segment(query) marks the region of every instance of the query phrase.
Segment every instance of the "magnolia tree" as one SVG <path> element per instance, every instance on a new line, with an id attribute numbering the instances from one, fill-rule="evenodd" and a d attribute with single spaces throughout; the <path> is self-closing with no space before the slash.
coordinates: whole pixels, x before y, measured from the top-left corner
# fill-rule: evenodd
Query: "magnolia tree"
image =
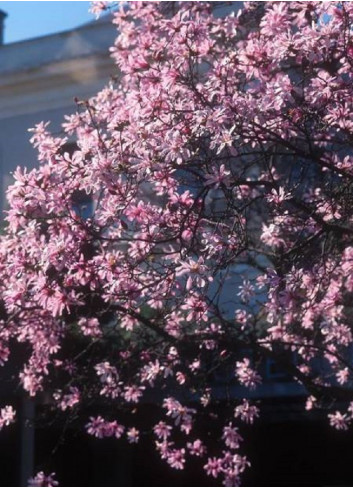
<path id="1" fill-rule="evenodd" d="M 249 2 L 242 4 L 187 2 L 130 2 L 113 13 L 118 35 L 111 52 L 117 66 L 117 77 L 93 99 L 78 103 L 77 113 L 66 117 L 62 137 L 53 136 L 42 122 L 33 131 L 32 142 L 38 150 L 39 169 L 16 169 L 15 182 L 8 190 L 7 228 L 0 245 L 1 308 L 0 357 L 4 365 L 18 343 L 24 344 L 18 379 L 31 398 L 42 392 L 68 417 L 72 411 L 92 437 L 124 437 L 133 444 L 147 437 L 167 464 L 181 471 L 191 458 L 200 457 L 206 473 L 227 485 L 237 485 L 249 463 L 242 449 L 241 424 L 254 422 L 262 410 L 253 400 L 262 381 L 260 367 L 265 358 L 272 359 L 308 392 L 307 409 L 328 405 L 328 422 L 337 429 L 347 429 L 353 418 L 351 301 L 353 297 L 353 74 L 353 4 L 349 2 Z M 137 408 L 148 402 L 160 407 L 158 418 L 146 428 Z M 215 422 L 218 401 L 233 403 L 232 415 Z M 1 410 L 1 425 L 10 424 L 15 414 L 9 405 Z M 40 472 L 31 484 L 49 485 L 55 482 Z M 80 205 L 77 194 L 91 199 L 90 214 Z M 68 140 L 78 145 L 72 153 L 66 151 Z M 197 428 L 200 422 L 207 422 L 207 435 Z M 331 407 L 340 400 L 340 412 Z M 106 4 L 95 4 L 96 11 Z"/>

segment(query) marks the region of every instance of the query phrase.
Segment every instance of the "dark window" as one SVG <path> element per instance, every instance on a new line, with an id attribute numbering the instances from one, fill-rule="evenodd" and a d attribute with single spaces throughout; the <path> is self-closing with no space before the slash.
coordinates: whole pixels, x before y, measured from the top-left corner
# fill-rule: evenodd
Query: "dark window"
<path id="1" fill-rule="evenodd" d="M 83 219 L 87 219 L 93 216 L 94 210 L 94 202 L 92 193 L 89 194 L 83 190 L 75 190 L 72 195 L 72 206 L 76 213 Z M 67 153 L 71 156 L 78 148 L 77 144 L 74 142 L 64 144 L 61 149 L 62 154 Z"/>

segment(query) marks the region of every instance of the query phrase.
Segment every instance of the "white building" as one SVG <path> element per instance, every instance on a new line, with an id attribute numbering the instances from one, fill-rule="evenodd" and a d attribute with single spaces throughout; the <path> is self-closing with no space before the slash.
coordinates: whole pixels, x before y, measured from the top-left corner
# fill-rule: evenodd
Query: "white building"
<path id="1" fill-rule="evenodd" d="M 29 142 L 30 136 L 27 129 L 42 121 L 51 121 L 50 128 L 52 132 L 59 132 L 65 115 L 75 111 L 75 97 L 82 100 L 91 97 L 109 81 L 110 76 L 116 74 L 116 68 L 109 54 L 109 49 L 116 36 L 116 30 L 108 14 L 98 19 L 72 30 L 0 46 L 0 209 L 6 208 L 5 191 L 11 180 L 11 173 L 18 165 L 32 168 L 37 164 L 36 153 Z M 0 24 L 5 14 L 0 12 Z"/>

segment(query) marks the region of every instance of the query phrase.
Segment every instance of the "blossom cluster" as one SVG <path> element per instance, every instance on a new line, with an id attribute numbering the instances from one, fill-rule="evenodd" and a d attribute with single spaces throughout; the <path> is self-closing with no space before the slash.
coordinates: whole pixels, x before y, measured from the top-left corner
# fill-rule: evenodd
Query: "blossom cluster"
<path id="1" fill-rule="evenodd" d="M 242 453 L 242 423 L 253 423 L 260 413 L 256 403 L 250 403 L 262 381 L 266 359 L 276 359 L 309 393 L 308 407 L 314 406 L 313 398 L 327 404 L 332 425 L 344 430 L 348 425 L 350 404 L 346 394 L 353 388 L 351 303 L 353 296 L 352 198 L 353 162 L 351 143 L 353 135 L 353 4 L 349 2 L 253 2 L 234 2 L 229 10 L 220 2 L 142 2 L 121 2 L 113 17 L 118 36 L 110 52 L 117 65 L 117 76 L 91 100 L 77 102 L 77 112 L 66 117 L 62 134 L 52 134 L 46 121 L 32 129 L 31 140 L 38 152 L 39 168 L 18 168 L 7 194 L 9 205 L 5 234 L 0 239 L 0 364 L 6 364 L 13 344 L 20 343 L 28 352 L 18 374 L 23 389 L 32 397 L 43 391 L 53 393 L 53 401 L 64 414 L 83 412 L 85 431 L 96 438 L 125 436 L 131 444 L 149 435 L 160 455 L 173 469 L 182 470 L 190 457 L 200 457 L 207 474 L 235 486 L 249 463 Z M 140 405 L 154 401 L 159 418 L 147 429 L 139 417 Z M 225 401 L 234 403 L 233 412 L 217 425 L 217 405 Z M 90 216 L 81 211 L 78 195 L 84 195 L 93 202 Z M 0 412 L 3 425 L 13 421 L 11 409 Z M 97 15 L 107 7 L 107 2 L 96 2 L 92 9 Z M 212 434 L 212 439 L 198 427 L 202 416 Z M 332 402 L 341 398 L 347 411 L 335 411 Z M 42 472 L 33 480 L 40 485 L 51 482 Z M 127 423 L 115 420 L 127 411 L 131 417 Z M 77 148 L 70 152 L 67 143 L 74 140 Z"/>

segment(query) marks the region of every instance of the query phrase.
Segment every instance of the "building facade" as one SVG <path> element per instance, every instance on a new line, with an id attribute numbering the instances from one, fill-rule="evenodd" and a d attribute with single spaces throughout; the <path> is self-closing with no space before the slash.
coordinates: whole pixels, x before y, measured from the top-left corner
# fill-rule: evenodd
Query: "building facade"
<path id="1" fill-rule="evenodd" d="M 75 110 L 75 98 L 82 100 L 89 98 L 106 85 L 110 77 L 116 74 L 116 68 L 110 56 L 109 48 L 113 43 L 117 32 L 108 14 L 100 19 L 81 26 L 76 29 L 32 39 L 0 46 L 0 209 L 6 209 L 5 190 L 12 181 L 11 174 L 18 165 L 33 169 L 37 164 L 36 151 L 31 147 L 29 128 L 42 121 L 50 121 L 50 130 L 55 133 L 60 133 L 65 114 L 72 114 Z"/>

